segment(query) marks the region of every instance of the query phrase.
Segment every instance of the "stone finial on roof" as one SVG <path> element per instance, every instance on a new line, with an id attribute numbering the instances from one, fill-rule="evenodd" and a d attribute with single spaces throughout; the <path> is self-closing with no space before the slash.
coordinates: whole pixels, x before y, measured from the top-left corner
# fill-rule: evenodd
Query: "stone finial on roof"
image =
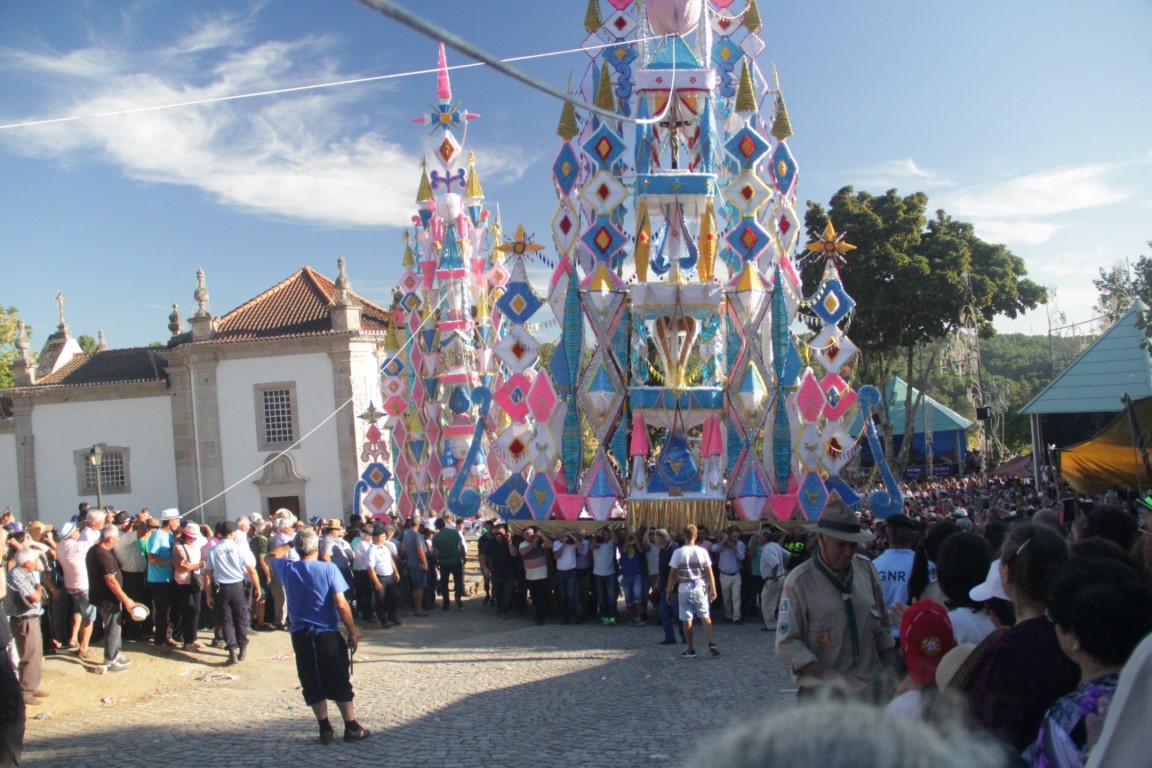
<path id="1" fill-rule="evenodd" d="M 35 383 L 37 367 L 35 359 L 29 347 L 27 328 L 23 320 L 18 320 L 16 336 L 14 341 L 17 354 L 11 366 L 12 379 L 14 386 L 30 386 Z"/>
<path id="2" fill-rule="evenodd" d="M 100 352 L 107 350 L 107 346 L 105 333 L 103 329 L 98 329 L 98 342 L 95 351 Z"/>
<path id="3" fill-rule="evenodd" d="M 59 290 L 54 297 L 58 305 L 59 319 L 58 332 L 68 336 L 69 334 L 69 330 L 65 320 L 64 311 L 64 306 L 66 302 L 64 294 Z"/>
<path id="4" fill-rule="evenodd" d="M 197 277 L 198 285 L 194 293 L 194 298 L 197 303 L 198 308 L 195 317 L 205 317 L 210 316 L 208 309 L 208 304 L 210 295 L 206 285 L 205 271 L 201 268 L 197 270 Z"/>
<path id="5" fill-rule="evenodd" d="M 329 309 L 329 314 L 332 330 L 337 331 L 359 331 L 362 327 L 362 305 L 352 292 L 346 269 L 346 260 L 342 257 L 338 257 L 338 276 L 334 284 L 336 290 L 336 294 L 333 302 Z"/>
<path id="6" fill-rule="evenodd" d="M 183 322 L 179 312 L 178 304 L 173 302 L 172 311 L 169 316 L 168 329 L 173 337 L 180 335 L 184 331 Z"/>
<path id="7" fill-rule="evenodd" d="M 205 272 L 202 268 L 197 270 L 197 277 L 198 285 L 193 295 L 198 307 L 196 312 L 190 319 L 191 332 L 193 341 L 200 341 L 212 339 L 217 329 L 217 319 L 208 311 L 209 292 L 206 286 Z"/>
<path id="8" fill-rule="evenodd" d="M 17 322 L 17 331 L 14 344 L 17 351 L 21 353 L 21 357 L 25 357 L 29 351 L 27 332 L 26 324 L 20 318 Z"/>

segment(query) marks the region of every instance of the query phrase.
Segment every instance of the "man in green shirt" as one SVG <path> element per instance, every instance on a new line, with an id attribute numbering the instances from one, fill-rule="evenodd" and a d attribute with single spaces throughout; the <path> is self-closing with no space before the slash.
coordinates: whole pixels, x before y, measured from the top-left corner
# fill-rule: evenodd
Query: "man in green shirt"
<path id="1" fill-rule="evenodd" d="M 450 603 L 448 587 L 450 574 L 454 577 L 456 602 L 458 608 L 463 609 L 462 599 L 464 594 L 463 571 L 466 553 L 465 543 L 458 529 L 448 527 L 443 515 L 434 522 L 437 532 L 432 539 L 433 550 L 436 556 L 440 579 L 440 591 L 443 601 L 443 610 L 449 611 Z"/>

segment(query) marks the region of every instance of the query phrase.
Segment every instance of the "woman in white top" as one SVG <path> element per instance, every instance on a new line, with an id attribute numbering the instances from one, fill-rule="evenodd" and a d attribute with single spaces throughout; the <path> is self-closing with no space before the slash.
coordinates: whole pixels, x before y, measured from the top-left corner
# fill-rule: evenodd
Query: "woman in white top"
<path id="1" fill-rule="evenodd" d="M 973 533 L 963 532 L 948 537 L 940 547 L 937 564 L 938 583 L 945 597 L 956 642 L 979 644 L 995 627 L 982 602 L 972 598 L 970 591 L 984 582 L 993 558 L 991 547 L 983 537 Z"/>

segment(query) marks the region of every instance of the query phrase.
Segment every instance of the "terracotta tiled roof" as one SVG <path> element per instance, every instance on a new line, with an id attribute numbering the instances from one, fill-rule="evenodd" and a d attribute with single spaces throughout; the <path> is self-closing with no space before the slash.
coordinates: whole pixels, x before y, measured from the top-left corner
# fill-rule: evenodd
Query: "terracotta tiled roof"
<path id="1" fill-rule="evenodd" d="M 334 282 L 307 265 L 280 283 L 220 318 L 217 332 L 210 343 L 242 341 L 280 337 L 324 334 L 332 332 L 328 309 L 338 295 Z M 389 314 L 387 310 L 353 293 L 362 306 L 361 328 L 365 332 L 386 332 Z"/>
<path id="2" fill-rule="evenodd" d="M 161 381 L 165 379 L 166 361 L 156 354 L 160 350 L 152 348 L 129 348 L 77 354 L 56 372 L 38 380 L 32 388 L 83 386 L 106 384 L 153 381 Z"/>

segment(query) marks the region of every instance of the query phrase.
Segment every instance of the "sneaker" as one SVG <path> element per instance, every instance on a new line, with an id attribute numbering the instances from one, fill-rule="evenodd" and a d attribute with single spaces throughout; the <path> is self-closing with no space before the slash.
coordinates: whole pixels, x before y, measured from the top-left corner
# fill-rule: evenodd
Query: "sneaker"
<path id="1" fill-rule="evenodd" d="M 363 740 L 370 736 L 370 731 L 367 729 L 362 727 L 355 731 L 350 731 L 346 729 L 344 733 L 344 740 L 347 742 Z"/>
<path id="2" fill-rule="evenodd" d="M 616 625 L 616 618 L 614 617 L 609 617 L 607 620 L 608 625 L 612 626 Z"/>
<path id="3" fill-rule="evenodd" d="M 681 655 L 684 658 L 696 658 L 697 654 L 695 650 L 689 649 L 682 652 Z"/>
<path id="4" fill-rule="evenodd" d="M 108 672 L 120 672 L 128 669 L 129 665 L 123 663 L 118 659 L 106 665 L 105 665 Z"/>
<path id="5" fill-rule="evenodd" d="M 709 643 L 708 650 L 712 656 L 717 657 L 721 655 L 720 651 L 715 644 Z"/>
<path id="6" fill-rule="evenodd" d="M 129 666 L 133 661 L 122 654 L 119 654 L 114 661 L 124 666 Z"/>

